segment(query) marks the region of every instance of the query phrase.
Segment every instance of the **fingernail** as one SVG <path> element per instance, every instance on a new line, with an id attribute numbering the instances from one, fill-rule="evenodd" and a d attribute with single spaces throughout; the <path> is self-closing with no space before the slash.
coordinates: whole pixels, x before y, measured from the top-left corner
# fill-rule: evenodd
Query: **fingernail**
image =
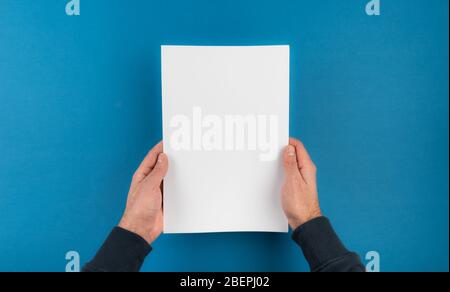
<path id="1" fill-rule="evenodd" d="M 163 162 L 164 158 L 163 156 L 165 155 L 162 153 L 160 155 L 159 153 L 158 160 L 158 164 L 162 164 L 164 161 Z"/>
<path id="2" fill-rule="evenodd" d="M 289 145 L 287 150 L 288 154 L 288 156 L 292 156 L 290 157 L 296 156 L 295 150 L 294 146 L 290 145 Z"/>

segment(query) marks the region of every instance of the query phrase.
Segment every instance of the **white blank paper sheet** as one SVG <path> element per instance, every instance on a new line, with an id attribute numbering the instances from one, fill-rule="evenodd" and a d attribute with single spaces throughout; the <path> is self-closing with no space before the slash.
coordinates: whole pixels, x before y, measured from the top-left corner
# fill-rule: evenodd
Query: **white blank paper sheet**
<path id="1" fill-rule="evenodd" d="M 289 46 L 214 47 L 210 46 L 162 46 L 162 87 L 164 152 L 169 156 L 169 170 L 164 182 L 164 233 L 230 232 L 237 231 L 288 232 L 288 224 L 281 207 L 280 192 L 284 174 L 282 166 L 282 151 L 288 143 L 289 113 Z"/>

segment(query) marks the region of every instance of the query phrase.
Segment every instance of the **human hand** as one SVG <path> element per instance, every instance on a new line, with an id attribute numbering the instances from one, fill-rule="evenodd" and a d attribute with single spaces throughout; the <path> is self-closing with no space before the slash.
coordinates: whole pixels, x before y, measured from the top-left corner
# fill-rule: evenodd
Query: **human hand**
<path id="1" fill-rule="evenodd" d="M 295 229 L 306 222 L 318 217 L 322 216 L 319 204 L 316 180 L 316 174 L 317 170 L 315 165 L 301 142 L 295 139 L 291 138 L 288 145 L 285 150 L 284 155 L 285 178 L 282 188 L 282 206 L 287 217 L 290 226 Z"/>
<path id="2" fill-rule="evenodd" d="M 168 161 L 167 156 L 163 153 L 163 145 L 161 141 L 148 153 L 133 176 L 128 196 L 126 209 L 122 218 L 118 226 L 140 236 L 150 244 L 160 235 L 163 229 L 162 191 L 162 182 L 168 170 Z"/>

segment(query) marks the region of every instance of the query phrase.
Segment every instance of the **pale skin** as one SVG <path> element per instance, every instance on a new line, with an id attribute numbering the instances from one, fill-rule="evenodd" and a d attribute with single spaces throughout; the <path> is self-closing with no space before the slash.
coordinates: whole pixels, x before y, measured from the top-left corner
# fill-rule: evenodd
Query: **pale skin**
<path id="1" fill-rule="evenodd" d="M 150 244 L 161 234 L 163 227 L 162 184 L 169 166 L 168 158 L 163 152 L 163 146 L 161 142 L 149 151 L 133 176 L 128 196 L 126 209 L 118 226 L 139 235 Z M 315 218 L 322 216 L 319 204 L 316 179 L 317 168 L 302 143 L 298 140 L 291 138 L 283 154 L 285 176 L 281 192 L 281 198 L 282 206 L 291 228 L 295 229 L 301 225 Z"/>
<path id="2" fill-rule="evenodd" d="M 128 196 L 126 209 L 122 218 L 118 226 L 137 234 L 147 241 L 150 244 L 160 235 L 163 229 L 162 189 L 162 183 L 168 169 L 168 161 L 167 157 L 163 152 L 163 144 L 161 142 L 151 149 L 134 174 L 132 180 Z"/>
<path id="3" fill-rule="evenodd" d="M 283 158 L 284 162 L 285 177 L 281 192 L 281 198 L 282 206 L 291 228 L 294 229 L 307 222 L 322 215 L 319 204 L 316 177 L 317 169 L 303 144 L 298 140 L 291 138 L 284 152 Z"/>

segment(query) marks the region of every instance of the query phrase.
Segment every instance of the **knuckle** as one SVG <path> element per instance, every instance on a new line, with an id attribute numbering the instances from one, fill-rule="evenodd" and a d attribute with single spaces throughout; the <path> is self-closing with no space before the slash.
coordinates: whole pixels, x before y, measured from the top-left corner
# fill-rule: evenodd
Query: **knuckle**
<path id="1" fill-rule="evenodd" d="M 297 160 L 291 159 L 291 157 L 289 157 L 285 159 L 284 162 L 285 166 L 290 167 L 296 166 L 297 162 L 295 161 Z"/>
<path id="2" fill-rule="evenodd" d="M 132 181 L 135 181 L 140 180 L 140 173 L 139 172 L 135 172 L 132 177 Z"/>
<path id="3" fill-rule="evenodd" d="M 296 139 L 295 141 L 294 139 L 294 142 L 295 146 L 301 148 L 299 149 L 304 148 L 304 145 L 302 141 Z"/>
<path id="4" fill-rule="evenodd" d="M 161 183 L 160 173 L 158 171 L 154 171 L 153 173 L 149 175 L 149 182 L 152 186 L 153 187 L 159 187 L 160 181 Z"/>
<path id="5" fill-rule="evenodd" d="M 152 184 L 151 188 L 151 192 L 154 193 L 158 193 L 160 190 L 160 185 L 155 183 L 153 184 Z"/>

